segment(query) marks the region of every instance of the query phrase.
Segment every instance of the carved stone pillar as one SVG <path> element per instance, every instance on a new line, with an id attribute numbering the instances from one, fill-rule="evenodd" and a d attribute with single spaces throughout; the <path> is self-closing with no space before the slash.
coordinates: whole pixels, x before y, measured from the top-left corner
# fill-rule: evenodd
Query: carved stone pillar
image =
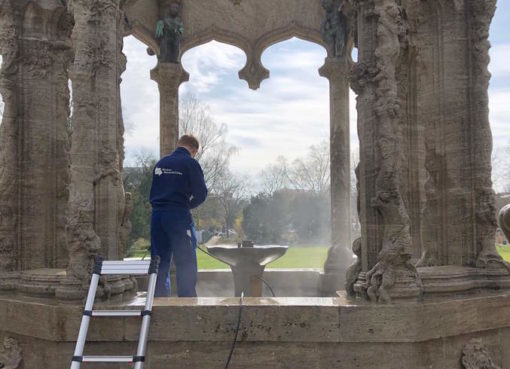
<path id="1" fill-rule="evenodd" d="M 121 62 L 119 35 L 122 16 L 119 6 L 120 0 L 75 0 L 69 4 L 75 20 L 72 36 L 75 53 L 74 63 L 70 70 L 73 89 L 74 106 L 72 121 L 73 129 L 71 159 L 70 207 L 68 225 L 68 237 L 69 265 L 67 269 L 67 278 L 57 292 L 57 297 L 68 298 L 78 298 L 85 293 L 94 256 L 99 253 L 110 259 L 118 259 L 120 229 L 124 207 L 124 195 L 121 174 L 121 163 L 123 155 L 121 135 L 124 129 L 121 127 L 119 89 L 120 74 L 123 67 Z M 122 287 L 112 293 L 122 292 Z"/>
<path id="2" fill-rule="evenodd" d="M 151 79 L 158 83 L 160 95 L 160 157 L 170 154 L 175 149 L 179 133 L 179 86 L 184 82 L 189 81 L 189 74 L 182 68 L 181 64 L 173 63 L 159 63 L 151 72 Z"/>
<path id="3" fill-rule="evenodd" d="M 2 71 L 2 91 L 5 101 L 5 112 L 0 135 L 1 147 L 0 158 L 2 162 L 0 174 L 0 249 L 5 252 L 0 269 L 26 271 L 47 268 L 64 268 L 67 263 L 67 253 L 65 241 L 65 217 L 67 206 L 67 193 L 69 158 L 69 138 L 67 125 L 69 112 L 69 94 L 67 68 L 72 58 L 70 39 L 70 25 L 65 8 L 58 4 L 41 4 L 32 2 L 25 6 L 16 3 L 11 9 L 6 1 L 3 6 L 6 13 L 2 23 L 2 53 L 4 60 Z"/>
<path id="4" fill-rule="evenodd" d="M 69 173 L 69 133 L 68 128 L 69 106 L 69 93 L 67 69 L 72 59 L 70 36 L 71 27 L 63 7 L 55 9 L 44 9 L 32 3 L 25 10 L 22 44 L 23 48 L 19 78 L 21 82 L 23 98 L 22 125 L 20 134 L 20 201 L 21 205 L 20 234 L 21 270 L 45 268 L 64 268 L 67 264 L 67 253 L 65 241 L 65 216 L 68 198 L 67 189 Z M 52 25 L 56 29 L 63 27 L 64 35 L 52 34 L 45 34 L 43 30 L 52 29 Z M 52 24 L 56 16 L 62 17 L 61 24 Z"/>
<path id="5" fill-rule="evenodd" d="M 19 274 L 17 224 L 19 218 L 18 201 L 18 179 L 19 168 L 18 145 L 19 126 L 18 122 L 19 88 L 17 82 L 19 66 L 18 62 L 20 49 L 18 38 L 20 33 L 19 20 L 22 16 L 21 12 L 17 9 L 12 7 L 10 2 L 4 2 L 0 7 L 0 52 L 3 58 L 2 67 L 0 71 L 0 88 L 4 103 L 4 109 L 0 131 L 0 289 L 6 289 L 15 288 Z"/>
<path id="6" fill-rule="evenodd" d="M 346 58 L 336 58 L 328 57 L 319 72 L 321 76 L 328 78 L 330 85 L 330 138 L 331 178 L 331 245 L 325 265 L 322 289 L 324 293 L 329 294 L 343 288 L 346 260 L 351 255 L 348 251 L 351 241 L 350 186 L 350 146 L 349 123 L 349 63 Z"/>
<path id="7" fill-rule="evenodd" d="M 404 141 L 402 134 L 402 122 L 405 116 L 400 107 L 404 105 L 405 91 L 407 81 L 402 66 L 407 63 L 407 20 L 399 2 L 395 0 L 369 0 L 356 3 L 358 18 L 358 60 L 351 73 L 352 88 L 358 93 L 357 105 L 358 113 L 358 130 L 360 142 L 360 163 L 359 168 L 361 239 L 361 272 L 354 288 L 358 293 L 366 295 L 373 301 L 389 301 L 394 297 L 418 297 L 421 292 L 421 284 L 415 268 L 410 262 L 412 255 L 412 242 L 410 232 L 410 222 L 407 206 L 404 200 L 405 186 L 402 181 L 402 157 Z"/>

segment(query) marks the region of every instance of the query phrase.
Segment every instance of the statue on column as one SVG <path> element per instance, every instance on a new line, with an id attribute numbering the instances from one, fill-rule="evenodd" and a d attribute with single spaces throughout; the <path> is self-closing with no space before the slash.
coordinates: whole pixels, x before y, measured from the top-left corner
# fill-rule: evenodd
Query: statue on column
<path id="1" fill-rule="evenodd" d="M 158 21 L 156 26 L 155 37 L 160 46 L 160 53 L 158 59 L 160 62 L 167 63 L 179 63 L 180 55 L 180 42 L 181 36 L 184 30 L 183 26 L 183 22 L 180 16 L 181 6 L 180 1 L 175 0 L 170 3 L 167 11 L 162 19 Z"/>
<path id="2" fill-rule="evenodd" d="M 340 57 L 344 56 L 347 38 L 347 21 L 344 12 L 343 13 L 344 0 L 321 0 L 321 5 L 325 12 L 324 18 L 321 27 L 321 32 L 323 39 L 328 46 L 333 57 Z"/>

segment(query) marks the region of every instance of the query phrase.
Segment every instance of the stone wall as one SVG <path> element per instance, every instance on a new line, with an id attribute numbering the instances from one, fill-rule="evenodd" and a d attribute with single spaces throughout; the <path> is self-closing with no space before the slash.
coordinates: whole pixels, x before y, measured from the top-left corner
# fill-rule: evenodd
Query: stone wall
<path id="1" fill-rule="evenodd" d="M 510 367 L 510 354 L 506 347 L 510 334 L 510 296 L 506 294 L 486 294 L 482 296 L 467 296 L 415 303 L 380 305 L 349 301 L 342 298 L 245 298 L 237 345 L 232 360 L 231 369 L 254 369 L 263 366 L 273 369 L 307 368 L 328 369 L 334 368 L 393 369 L 462 369 L 461 358 L 465 364 L 478 354 L 485 353 L 494 365 L 504 368 Z M 236 329 L 239 310 L 239 300 L 235 298 L 163 299 L 156 299 L 149 335 L 148 354 L 144 368 L 151 369 L 174 368 L 217 368 L 225 365 Z M 23 365 L 20 369 L 44 368 L 49 369 L 63 369 L 69 367 L 81 319 L 83 306 L 68 304 L 58 306 L 51 301 L 23 299 L 0 297 L 0 341 L 5 337 L 15 338 L 22 350 Z M 91 323 L 86 350 L 87 354 L 133 354 L 140 327 L 140 319 L 99 318 Z M 118 304 L 113 303 L 101 304 L 97 308 L 141 308 L 143 303 L 139 300 Z M 125 366 L 110 364 L 97 364 L 95 368 L 125 368 Z"/>

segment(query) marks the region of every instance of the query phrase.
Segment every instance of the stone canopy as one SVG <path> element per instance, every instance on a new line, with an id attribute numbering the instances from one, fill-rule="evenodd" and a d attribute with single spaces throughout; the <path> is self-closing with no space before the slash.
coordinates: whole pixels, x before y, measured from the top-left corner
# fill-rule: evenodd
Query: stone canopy
<path id="1" fill-rule="evenodd" d="M 325 46 L 320 31 L 323 14 L 320 1 L 298 0 L 246 0 L 237 2 L 228 0 L 211 2 L 210 0 L 195 0 L 183 2 L 182 17 L 185 26 L 183 35 L 181 48 L 183 53 L 192 48 L 213 40 L 233 45 L 244 51 L 247 57 L 246 65 L 239 73 L 240 78 L 246 80 L 250 88 L 257 89 L 262 81 L 269 77 L 269 71 L 262 65 L 261 56 L 265 49 L 271 45 L 290 38 L 296 37 Z M 154 37 L 154 31 L 160 15 L 160 2 L 156 0 L 127 0 L 125 7 L 125 12 L 133 35 L 157 52 L 159 47 Z"/>

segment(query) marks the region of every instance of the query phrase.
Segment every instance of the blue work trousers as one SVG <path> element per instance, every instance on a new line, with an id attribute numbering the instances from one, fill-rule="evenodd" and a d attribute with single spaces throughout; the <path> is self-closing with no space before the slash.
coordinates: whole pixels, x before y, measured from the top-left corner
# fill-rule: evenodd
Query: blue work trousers
<path id="1" fill-rule="evenodd" d="M 177 292 L 179 297 L 197 297 L 195 288 L 197 280 L 197 261 L 196 254 L 197 240 L 193 222 L 188 210 L 179 209 L 177 210 L 153 210 L 151 218 L 151 256 L 160 256 L 160 263 L 155 292 L 155 297 L 170 297 L 171 293 L 170 272 L 170 266 L 173 258 L 176 269 Z"/>

